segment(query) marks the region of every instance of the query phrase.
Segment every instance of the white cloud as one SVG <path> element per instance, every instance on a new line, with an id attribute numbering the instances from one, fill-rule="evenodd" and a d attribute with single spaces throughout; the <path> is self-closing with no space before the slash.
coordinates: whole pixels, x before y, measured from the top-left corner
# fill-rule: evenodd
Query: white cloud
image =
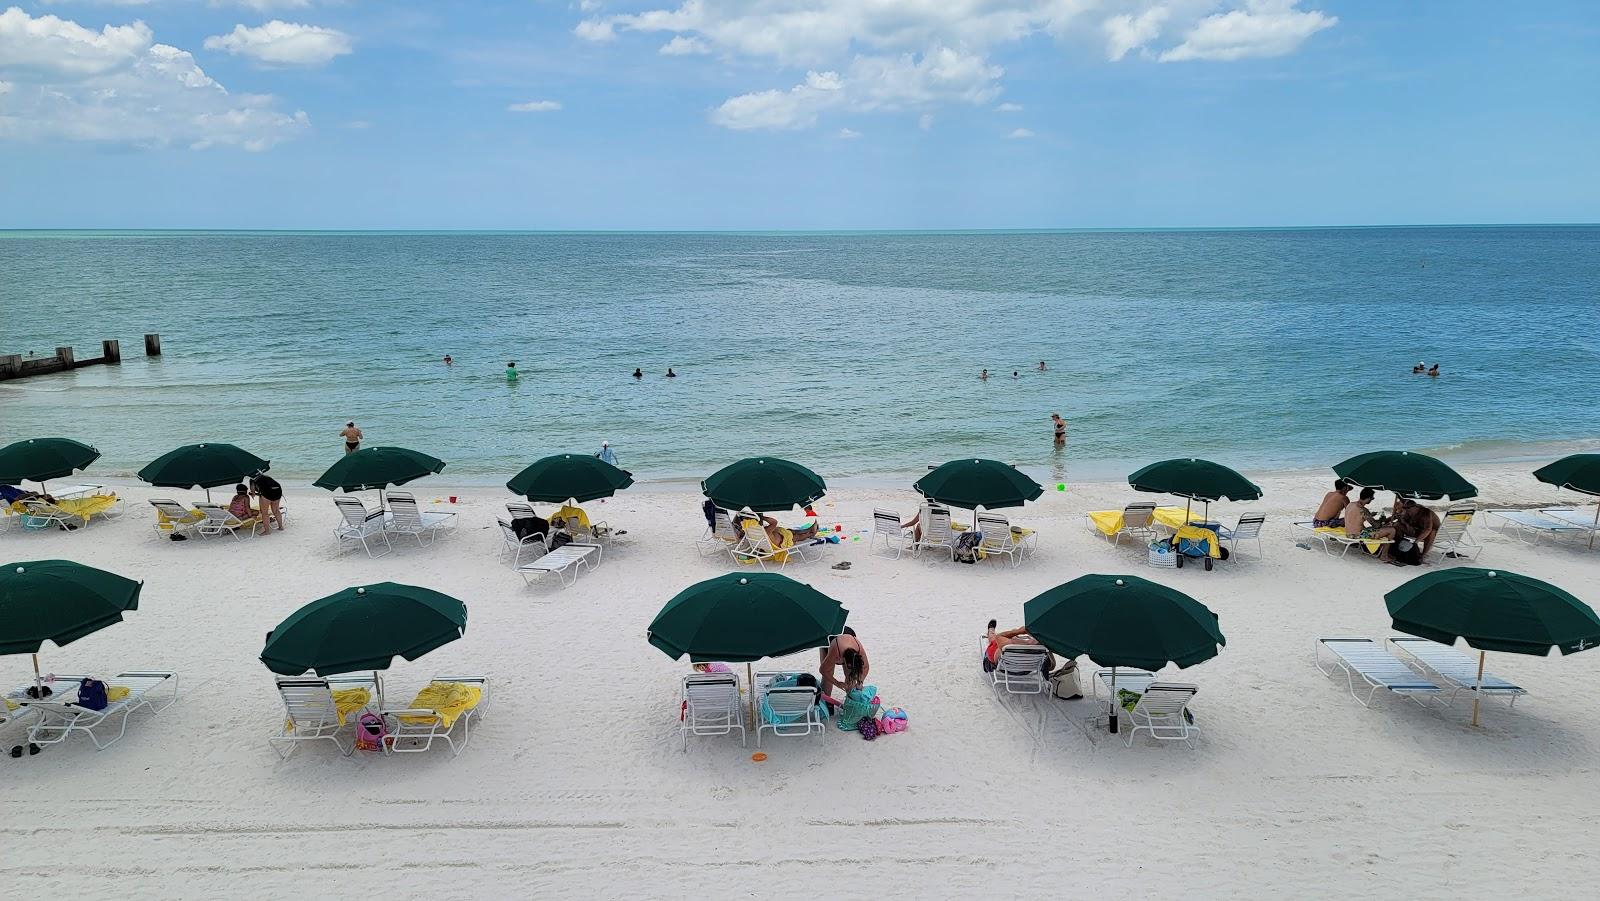
<path id="1" fill-rule="evenodd" d="M 1338 19 L 1320 12 L 1297 10 L 1295 0 L 1248 0 L 1245 8 L 1207 16 L 1186 33 L 1183 43 L 1162 53 L 1159 58 L 1162 62 L 1192 60 L 1233 61 L 1246 58 L 1283 56 L 1293 52 L 1312 35 L 1336 24 Z"/>
<path id="2" fill-rule="evenodd" d="M 275 9 L 303 9 L 308 8 L 312 5 L 310 0 L 236 0 L 236 5 L 247 8 L 259 13 L 265 13 Z M 222 5 L 218 0 L 212 0 L 212 5 Z"/>
<path id="3" fill-rule="evenodd" d="M 836 137 L 845 140 L 852 140 L 862 137 L 862 133 L 846 127 L 840 129 L 837 133 Z M 0 93 L 3 93 L 3 89 L 0 89 Z"/>
<path id="4" fill-rule="evenodd" d="M 229 34 L 207 37 L 204 42 L 205 49 L 226 51 L 231 54 L 247 56 L 264 64 L 276 66 L 322 66 L 335 58 L 353 52 L 348 35 L 335 29 L 288 22 L 275 19 L 255 28 L 238 25 Z"/>
<path id="5" fill-rule="evenodd" d="M 604 14 L 588 8 L 573 30 L 580 39 L 612 43 L 628 32 L 672 35 L 657 51 L 670 57 L 714 54 L 727 59 L 814 73 L 842 73 L 839 91 L 820 91 L 802 82 L 789 89 L 759 90 L 729 98 L 712 117 L 728 127 L 807 127 L 831 107 L 849 110 L 972 102 L 965 93 L 916 101 L 906 97 L 890 102 L 905 86 L 885 85 L 873 92 L 864 82 L 874 64 L 885 78 L 904 73 L 903 59 L 927 59 L 947 51 L 999 72 L 989 59 L 994 48 L 1035 35 L 1052 36 L 1068 53 L 1088 42 L 1114 61 L 1126 58 L 1231 60 L 1291 53 L 1313 34 L 1337 22 L 1333 17 L 1299 8 L 1300 0 L 676 0 L 679 5 L 621 14 Z M 775 124 L 751 126 L 755 120 Z"/>
<path id="6" fill-rule="evenodd" d="M 151 29 L 141 22 L 95 30 L 51 15 L 33 17 L 14 6 L 0 13 L 0 80 L 11 85 L 0 119 L 0 140 L 70 140 L 157 147 L 179 144 L 199 149 L 226 145 L 261 151 L 310 127 L 305 112 L 284 113 L 271 96 L 231 94 L 198 66 L 190 53 L 155 41 Z"/>
<path id="7" fill-rule="evenodd" d="M 930 131 L 934 123 L 934 116 L 930 113 L 922 113 L 918 119 L 918 126 L 921 131 Z"/>
<path id="8" fill-rule="evenodd" d="M 1032 130 L 1025 128 L 1017 128 L 1006 135 L 1007 139 L 1028 139 L 1032 138 L 1036 135 Z"/>
<path id="9" fill-rule="evenodd" d="M 514 103 L 507 106 L 507 110 L 511 112 L 525 113 L 552 112 L 562 110 L 562 103 L 552 100 L 538 100 L 519 103 Z"/>
<path id="10" fill-rule="evenodd" d="M 786 91 L 770 90 L 731 97 L 711 113 L 713 123 L 732 129 L 795 129 L 813 126 L 822 112 L 836 109 L 857 112 L 895 111 L 955 102 L 971 104 L 987 103 L 999 93 L 998 80 L 1004 71 L 978 57 L 943 47 L 917 58 L 909 54 L 898 57 L 856 57 L 843 74 L 835 71 L 808 72 L 803 82 Z M 924 113 L 923 128 L 931 126 L 931 114 Z"/>
<path id="11" fill-rule="evenodd" d="M 996 112 L 1011 113 L 1022 112 L 1024 109 L 1023 105 L 1012 102 L 999 103 L 995 108 Z"/>
<path id="12" fill-rule="evenodd" d="M 659 54 L 671 56 L 704 55 L 711 53 L 710 45 L 698 38 L 679 35 L 674 37 L 659 49 Z"/>
<path id="13" fill-rule="evenodd" d="M 352 130 L 362 130 L 369 129 L 372 124 L 369 120 L 349 120 L 341 123 L 341 127 Z"/>

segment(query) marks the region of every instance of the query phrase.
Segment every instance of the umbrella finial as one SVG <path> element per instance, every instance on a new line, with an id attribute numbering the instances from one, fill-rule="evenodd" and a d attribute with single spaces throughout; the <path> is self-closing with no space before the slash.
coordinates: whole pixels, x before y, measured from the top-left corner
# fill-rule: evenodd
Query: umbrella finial
<path id="1" fill-rule="evenodd" d="M 744 577 L 740 577 L 739 584 L 743 585 L 748 583 L 748 579 Z"/>
<path id="2" fill-rule="evenodd" d="M 25 569 L 22 565 L 17 566 L 15 571 L 20 574 L 25 572 Z"/>
<path id="3" fill-rule="evenodd" d="M 1120 578 L 1117 578 L 1114 583 L 1117 586 L 1124 586 L 1124 580 Z"/>
<path id="4" fill-rule="evenodd" d="M 1497 575 L 1496 571 L 1487 571 L 1487 575 L 1490 579 Z"/>
<path id="5" fill-rule="evenodd" d="M 359 595 L 365 595 L 365 587 L 358 587 L 355 592 Z"/>

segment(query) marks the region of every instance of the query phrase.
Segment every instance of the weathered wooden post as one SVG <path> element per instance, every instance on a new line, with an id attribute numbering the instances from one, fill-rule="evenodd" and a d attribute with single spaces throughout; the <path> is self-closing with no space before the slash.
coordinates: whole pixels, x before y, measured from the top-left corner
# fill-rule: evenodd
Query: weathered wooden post
<path id="1" fill-rule="evenodd" d="M 103 362 L 110 364 L 120 364 L 120 342 L 117 340 L 102 340 L 102 350 Z"/>
<path id="2" fill-rule="evenodd" d="M 18 377 L 21 373 L 23 355 L 17 354 L 0 355 L 0 380 Z"/>
<path id="3" fill-rule="evenodd" d="M 152 333 L 144 335 L 145 350 L 147 357 L 161 356 L 161 351 L 160 338 L 159 334 Z"/>
<path id="4" fill-rule="evenodd" d="M 75 358 L 73 349 L 70 346 L 56 347 L 56 357 L 63 369 L 72 369 L 75 365 Z"/>

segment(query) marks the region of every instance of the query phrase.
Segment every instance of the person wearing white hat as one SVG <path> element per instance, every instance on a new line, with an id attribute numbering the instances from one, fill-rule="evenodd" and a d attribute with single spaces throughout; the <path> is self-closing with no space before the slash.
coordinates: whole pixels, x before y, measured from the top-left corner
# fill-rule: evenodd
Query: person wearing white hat
<path id="1" fill-rule="evenodd" d="M 614 466 L 618 465 L 617 457 L 614 452 L 610 447 L 609 442 L 603 440 L 599 451 L 595 456 L 604 462 Z"/>

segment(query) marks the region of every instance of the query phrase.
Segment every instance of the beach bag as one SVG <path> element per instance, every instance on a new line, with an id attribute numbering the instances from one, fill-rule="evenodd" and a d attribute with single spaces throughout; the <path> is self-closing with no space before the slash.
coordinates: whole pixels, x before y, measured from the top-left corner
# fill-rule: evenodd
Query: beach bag
<path id="1" fill-rule="evenodd" d="M 549 550 L 553 551 L 565 545 L 572 543 L 572 538 L 567 533 L 557 531 L 552 534 L 549 539 Z M 552 522 L 552 528 L 555 528 L 554 522 Z"/>
<path id="2" fill-rule="evenodd" d="M 1076 662 L 1072 661 L 1049 676 L 1053 696 L 1059 699 L 1073 699 L 1082 698 Z"/>
<path id="3" fill-rule="evenodd" d="M 357 721 L 355 748 L 362 751 L 374 752 L 382 749 L 388 736 L 386 724 L 382 717 L 369 711 L 361 714 Z"/>
<path id="4" fill-rule="evenodd" d="M 895 707 L 883 711 L 879 721 L 879 732 L 885 734 L 892 734 L 906 731 L 908 727 L 908 718 L 903 708 Z"/>
<path id="5" fill-rule="evenodd" d="M 81 682 L 78 690 L 76 706 L 92 710 L 104 710 L 108 704 L 106 682 L 85 677 Z"/>
<path id="6" fill-rule="evenodd" d="M 954 558 L 956 562 L 975 564 L 978 559 L 978 551 L 982 538 L 982 533 L 974 530 L 970 530 L 958 536 L 954 550 Z"/>

